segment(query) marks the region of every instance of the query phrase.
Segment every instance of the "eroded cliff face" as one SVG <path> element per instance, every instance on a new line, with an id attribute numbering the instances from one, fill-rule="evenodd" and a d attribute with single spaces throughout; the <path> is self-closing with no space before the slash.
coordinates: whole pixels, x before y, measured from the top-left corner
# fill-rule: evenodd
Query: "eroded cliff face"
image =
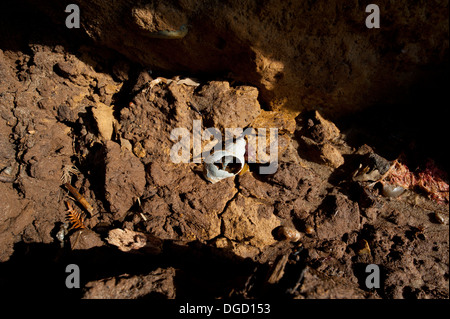
<path id="1" fill-rule="evenodd" d="M 260 98 L 264 106 L 273 110 L 290 110 L 317 109 L 327 116 L 333 118 L 360 110 L 374 104 L 403 100 L 411 91 L 411 85 L 418 82 L 431 80 L 448 66 L 448 1 L 401 1 L 376 3 L 380 9 L 380 28 L 367 29 L 365 22 L 367 17 L 366 6 L 374 1 L 295 1 L 270 1 L 236 0 L 224 2 L 211 0 L 202 2 L 187 0 L 167 1 L 117 1 L 91 0 L 44 1 L 31 1 L 59 23 L 63 24 L 68 14 L 63 11 L 69 3 L 76 3 L 80 7 L 81 29 L 73 29 L 74 33 L 85 32 L 98 43 L 114 49 L 131 59 L 152 69 L 208 77 L 220 77 L 254 85 L 260 90 Z M 188 34 L 180 39 L 162 39 L 152 37 L 156 32 L 167 30 L 177 31 L 185 24 L 188 28 Z"/>

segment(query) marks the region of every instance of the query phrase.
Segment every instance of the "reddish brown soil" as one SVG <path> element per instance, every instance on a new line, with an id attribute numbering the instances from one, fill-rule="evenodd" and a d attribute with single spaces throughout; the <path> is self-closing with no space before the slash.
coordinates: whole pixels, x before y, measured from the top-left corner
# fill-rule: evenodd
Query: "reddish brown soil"
<path id="1" fill-rule="evenodd" d="M 402 119 L 401 112 L 391 111 L 392 118 L 368 111 L 342 120 L 335 125 L 313 112 L 304 112 L 294 118 L 282 113 L 269 113 L 260 106 L 257 88 L 214 78 L 200 79 L 200 87 L 172 83 L 151 84 L 156 75 L 116 53 L 96 46 L 86 39 L 74 38 L 67 29 L 59 29 L 24 9 L 26 27 L 1 10 L 0 36 L 0 287 L 11 296 L 32 297 L 143 298 L 227 297 L 248 298 L 272 297 L 293 298 L 449 298 L 449 250 L 448 203 L 441 204 L 414 190 L 408 190 L 397 199 L 381 196 L 380 185 L 353 181 L 352 176 L 367 154 L 376 153 L 392 160 L 404 153 L 410 168 L 422 168 L 427 158 L 435 158 L 437 166 L 445 170 L 447 165 L 435 147 L 439 142 L 429 142 L 407 129 L 410 116 L 393 126 L 391 121 Z M 258 175 L 258 164 L 250 164 L 250 172 L 212 184 L 204 179 L 201 164 L 174 164 L 169 159 L 171 129 L 178 127 L 192 128 L 192 120 L 203 120 L 204 127 L 244 127 L 254 124 L 278 127 L 280 132 L 279 167 L 275 174 Z M 84 229 L 68 229 L 66 200 L 85 214 Z M 81 289 L 67 289 L 65 267 L 73 262 L 82 270 Z M 381 287 L 374 290 L 365 286 L 368 264 L 378 264 L 381 274 Z M 65 182 L 72 184 L 94 209 L 91 214 L 77 201 L 69 197 Z M 281 226 L 300 233 L 300 241 L 292 242 L 278 235 Z M 80 171 L 69 173 L 66 168 L 74 166 Z M 111 231 L 126 230 L 127 237 Z M 369 125 L 373 120 L 379 124 L 375 129 Z M 443 218 L 442 224 L 436 218 L 436 212 Z"/>

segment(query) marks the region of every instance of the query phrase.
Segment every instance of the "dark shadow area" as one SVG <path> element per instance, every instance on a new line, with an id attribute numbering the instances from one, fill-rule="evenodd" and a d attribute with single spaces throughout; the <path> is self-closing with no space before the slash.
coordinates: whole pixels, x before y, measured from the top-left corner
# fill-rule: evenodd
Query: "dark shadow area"
<path id="1" fill-rule="evenodd" d="M 376 201 L 376 194 L 374 194 L 374 189 L 353 181 L 352 177 L 355 172 L 367 157 L 365 155 L 355 154 L 343 154 L 344 164 L 333 171 L 328 180 L 333 185 L 338 188 L 340 192 L 341 192 L 353 201 L 357 202 L 361 208 L 366 208 L 372 206 Z"/>
<path id="2" fill-rule="evenodd" d="M 412 170 L 423 164 L 427 158 L 432 158 L 444 170 L 449 172 L 449 162 L 447 158 L 448 120 L 450 115 L 448 91 L 450 84 L 450 78 L 447 67 L 437 71 L 435 77 L 417 81 L 412 85 L 408 95 L 395 104 L 377 104 L 361 112 L 342 118 L 336 123 L 343 133 L 347 134 L 347 142 L 356 149 L 363 144 L 367 144 L 374 148 L 375 152 L 389 160 L 393 160 L 403 153 L 409 162 L 409 166 Z"/>
<path id="3" fill-rule="evenodd" d="M 307 270 L 307 260 L 309 256 L 308 250 L 301 248 L 295 250 L 289 255 L 288 260 L 285 267 L 283 277 L 279 281 L 279 282 L 273 285 L 266 285 L 266 289 L 264 289 L 264 297 L 267 297 L 273 300 L 281 300 L 286 299 L 293 298 L 303 283 L 305 273 Z"/>
<path id="4" fill-rule="evenodd" d="M 14 253 L 8 261 L 0 264 L 0 288 L 7 298 L 42 299 L 80 298 L 83 294 L 83 288 L 88 282 L 123 275 L 145 275 L 158 268 L 174 267 L 176 271 L 174 282 L 177 299 L 211 299 L 219 297 L 226 298 L 235 287 L 243 287 L 248 277 L 256 266 L 254 262 L 203 244 L 195 242 L 183 246 L 170 241 L 165 241 L 163 247 L 163 252 L 159 255 L 154 255 L 135 253 L 125 253 L 113 247 L 104 246 L 83 250 L 70 251 L 62 248 L 57 244 L 19 243 L 14 246 Z M 76 264 L 80 270 L 80 289 L 66 287 L 65 282 L 68 275 L 65 268 L 70 264 Z M 161 299 L 162 295 L 158 293 L 151 293 L 143 298 L 151 298 Z"/>

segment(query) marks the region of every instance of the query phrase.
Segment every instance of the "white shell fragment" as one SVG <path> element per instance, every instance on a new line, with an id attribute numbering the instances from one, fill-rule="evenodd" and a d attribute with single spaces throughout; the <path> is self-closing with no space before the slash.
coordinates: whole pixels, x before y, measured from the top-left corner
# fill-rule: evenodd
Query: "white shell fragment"
<path id="1" fill-rule="evenodd" d="M 401 195 L 401 194 L 405 192 L 405 190 L 404 188 L 400 186 L 396 186 L 388 184 L 383 184 L 382 189 L 382 194 L 386 197 L 397 197 Z"/>
<path id="2" fill-rule="evenodd" d="M 224 150 L 217 151 L 205 158 L 205 178 L 212 183 L 215 183 L 225 178 L 232 177 L 236 175 L 243 169 L 245 162 L 245 157 L 244 159 L 246 142 L 242 136 L 234 143 Z"/>
<path id="3" fill-rule="evenodd" d="M 200 83 L 196 82 L 193 80 L 189 78 L 187 78 L 177 81 L 177 83 L 178 85 L 183 84 L 188 86 L 192 86 L 196 87 L 200 85 Z"/>

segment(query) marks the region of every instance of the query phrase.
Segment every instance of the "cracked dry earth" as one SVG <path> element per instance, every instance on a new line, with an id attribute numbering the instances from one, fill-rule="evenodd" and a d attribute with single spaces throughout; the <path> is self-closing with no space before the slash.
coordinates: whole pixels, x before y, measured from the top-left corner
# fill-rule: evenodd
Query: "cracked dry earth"
<path id="1" fill-rule="evenodd" d="M 88 46 L 77 47 L 75 55 L 59 45 L 31 44 L 26 51 L 0 50 L 0 285 L 7 294 L 65 296 L 92 298 L 182 298 L 188 296 L 206 297 L 363 298 L 448 298 L 449 254 L 448 204 L 439 204 L 418 193 L 408 190 L 398 198 L 383 197 L 376 185 L 369 188 L 351 179 L 363 156 L 374 153 L 370 146 L 350 147 L 337 126 L 314 111 L 294 115 L 263 110 L 259 105 L 257 88 L 220 81 L 200 81 L 199 87 L 167 81 L 155 81 L 148 72 L 111 53 L 101 55 Z M 258 175 L 258 164 L 251 164 L 248 172 L 211 184 L 202 175 L 203 164 L 173 164 L 169 158 L 172 128 L 183 127 L 192 132 L 193 120 L 202 120 L 203 127 L 276 127 L 279 131 L 279 167 L 273 175 Z M 76 263 L 83 272 L 80 290 L 70 291 L 64 287 L 65 266 Z M 381 275 L 381 288 L 369 289 L 365 286 L 367 264 L 378 264 Z M 69 228 L 66 201 L 85 215 L 84 229 Z M 94 209 L 90 214 L 62 185 L 67 182 L 76 188 Z M 114 63 L 110 66 L 102 62 L 107 54 Z M 434 214 L 439 213 L 443 220 L 439 223 Z"/>

